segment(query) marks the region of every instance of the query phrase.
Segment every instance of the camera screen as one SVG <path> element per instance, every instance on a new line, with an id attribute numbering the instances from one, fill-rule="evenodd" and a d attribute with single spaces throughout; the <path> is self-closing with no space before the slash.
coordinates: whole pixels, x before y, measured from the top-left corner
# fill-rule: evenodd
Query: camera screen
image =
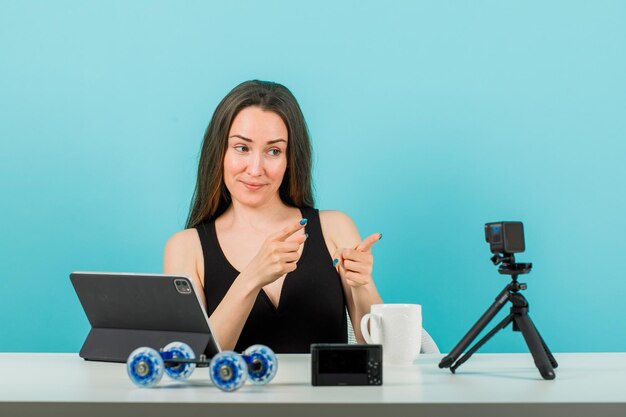
<path id="1" fill-rule="evenodd" d="M 347 373 L 362 374 L 367 372 L 367 351 L 364 349 L 358 349 L 342 350 L 339 349 L 335 350 L 319 350 L 319 374 L 327 373 Z"/>

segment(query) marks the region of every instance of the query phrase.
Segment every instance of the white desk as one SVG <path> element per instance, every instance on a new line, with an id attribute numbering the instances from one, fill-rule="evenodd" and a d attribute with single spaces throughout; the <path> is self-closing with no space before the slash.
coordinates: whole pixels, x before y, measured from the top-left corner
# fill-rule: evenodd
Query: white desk
<path id="1" fill-rule="evenodd" d="M 268 385 L 259 387 L 248 384 L 232 394 L 223 392 L 210 385 L 207 368 L 196 370 L 187 383 L 172 381 L 166 375 L 155 389 L 137 389 L 126 376 L 125 364 L 85 362 L 75 354 L 0 353 L 0 416 L 55 416 L 104 415 L 116 417 L 190 416 L 319 416 L 328 417 L 336 415 L 391 417 L 396 416 L 563 416 L 569 417 L 584 416 L 626 416 L 626 353 L 555 354 L 559 364 L 555 381 L 542 380 L 529 354 L 476 354 L 453 375 L 446 369 L 436 367 L 442 355 L 421 355 L 414 365 L 406 367 L 384 366 L 384 385 L 368 387 L 311 387 L 310 382 L 310 355 L 279 355 L 279 369 L 276 378 Z"/>

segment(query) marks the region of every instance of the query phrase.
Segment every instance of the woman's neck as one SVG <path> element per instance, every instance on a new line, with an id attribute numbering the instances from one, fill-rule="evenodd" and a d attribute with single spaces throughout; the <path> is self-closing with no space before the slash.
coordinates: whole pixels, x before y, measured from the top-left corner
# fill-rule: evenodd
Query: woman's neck
<path id="1" fill-rule="evenodd" d="M 293 216 L 294 208 L 286 205 L 278 198 L 262 206 L 256 207 L 246 206 L 234 200 L 230 206 L 220 218 L 226 228 L 241 228 L 263 232 L 275 232 L 275 225 L 285 221 L 289 216 Z"/>

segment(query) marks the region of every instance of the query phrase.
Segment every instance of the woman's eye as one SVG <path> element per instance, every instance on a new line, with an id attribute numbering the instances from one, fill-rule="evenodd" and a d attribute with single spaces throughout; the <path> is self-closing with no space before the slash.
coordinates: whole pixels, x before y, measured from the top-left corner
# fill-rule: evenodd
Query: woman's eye
<path id="1" fill-rule="evenodd" d="M 248 151 L 248 147 L 244 145 L 238 145 L 233 148 L 238 152 L 242 152 L 240 153 L 246 152 Z"/>
<path id="2" fill-rule="evenodd" d="M 271 149 L 267 152 L 272 156 L 276 156 L 280 155 L 281 151 L 280 149 L 274 148 L 272 149 Z"/>

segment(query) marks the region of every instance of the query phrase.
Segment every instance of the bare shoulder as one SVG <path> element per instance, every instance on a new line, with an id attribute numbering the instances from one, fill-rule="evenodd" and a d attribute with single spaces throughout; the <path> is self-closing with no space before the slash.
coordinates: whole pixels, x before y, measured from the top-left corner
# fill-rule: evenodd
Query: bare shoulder
<path id="1" fill-rule="evenodd" d="M 320 222 L 324 235 L 331 239 L 335 246 L 336 247 L 351 247 L 359 243 L 361 240 L 358 230 L 353 220 L 346 213 L 335 210 L 319 210 Z"/>
<path id="2" fill-rule="evenodd" d="M 163 258 L 163 273 L 183 275 L 198 280 L 202 284 L 203 273 L 202 250 L 199 236 L 196 229 L 186 229 L 176 233 L 169 238 L 165 246 Z"/>
<path id="3" fill-rule="evenodd" d="M 321 222 L 329 226 L 340 227 L 347 227 L 354 226 L 354 222 L 346 213 L 336 210 L 320 210 L 319 213 Z"/>
<path id="4" fill-rule="evenodd" d="M 182 252 L 188 253 L 193 250 L 199 248 L 200 242 L 198 234 L 196 228 L 192 229 L 187 229 L 177 232 L 169 238 L 166 244 L 165 249 L 165 253 L 171 252 L 175 253 Z"/>

